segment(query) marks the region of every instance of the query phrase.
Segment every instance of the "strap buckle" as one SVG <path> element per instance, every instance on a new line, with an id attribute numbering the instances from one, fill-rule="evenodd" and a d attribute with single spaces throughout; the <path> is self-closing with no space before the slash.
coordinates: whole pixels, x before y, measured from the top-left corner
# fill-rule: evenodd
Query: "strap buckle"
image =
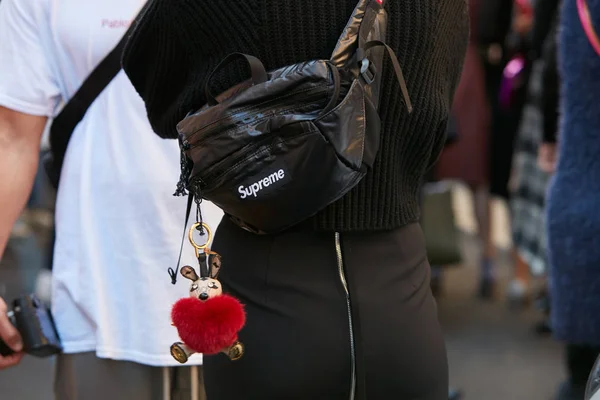
<path id="1" fill-rule="evenodd" d="M 361 60 L 360 65 L 361 63 L 360 73 L 363 78 L 367 84 L 371 85 L 374 81 L 376 76 L 376 69 L 374 65 L 369 59 L 365 57 Z"/>

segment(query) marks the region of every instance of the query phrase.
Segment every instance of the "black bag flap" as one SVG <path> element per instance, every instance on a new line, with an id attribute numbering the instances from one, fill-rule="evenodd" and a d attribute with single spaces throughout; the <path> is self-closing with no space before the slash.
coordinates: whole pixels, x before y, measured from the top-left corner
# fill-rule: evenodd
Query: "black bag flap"
<path id="1" fill-rule="evenodd" d="M 205 106 L 193 114 L 189 115 L 178 124 L 177 128 L 183 142 L 188 140 L 190 147 L 204 140 L 203 134 L 212 130 L 217 127 L 226 128 L 225 125 L 232 123 L 242 117 L 250 120 L 260 114 L 267 118 L 268 113 L 276 111 L 288 103 L 292 105 L 302 99 L 304 95 L 321 92 L 323 101 L 327 96 L 327 92 L 332 93 L 334 84 L 327 61 L 323 60 L 317 60 L 280 68 L 270 73 L 268 81 L 258 85 L 251 85 L 247 81 L 230 89 L 217 98 L 226 99 L 211 108 Z"/>

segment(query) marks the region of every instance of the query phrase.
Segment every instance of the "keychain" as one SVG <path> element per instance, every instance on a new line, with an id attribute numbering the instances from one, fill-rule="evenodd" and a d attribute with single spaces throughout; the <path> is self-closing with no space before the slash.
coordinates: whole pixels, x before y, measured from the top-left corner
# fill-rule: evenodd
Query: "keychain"
<path id="1" fill-rule="evenodd" d="M 224 353 L 232 360 L 238 360 L 244 354 L 244 347 L 238 340 L 238 333 L 245 324 L 245 313 L 243 307 L 239 301 L 233 297 L 222 293 L 222 285 L 217 279 L 221 264 L 221 256 L 208 248 L 212 235 L 210 228 L 204 223 L 194 223 L 189 232 L 189 240 L 194 248 L 199 264 L 199 276 L 191 266 L 184 266 L 181 270 L 181 275 L 192 281 L 189 296 L 181 299 L 174 304 L 171 312 L 172 324 L 177 329 L 181 342 L 174 343 L 171 347 L 171 354 L 178 363 L 186 363 L 192 354 L 199 353 L 210 355 Z M 199 245 L 193 240 L 193 233 L 199 228 L 203 228 L 207 235 L 207 244 Z"/>

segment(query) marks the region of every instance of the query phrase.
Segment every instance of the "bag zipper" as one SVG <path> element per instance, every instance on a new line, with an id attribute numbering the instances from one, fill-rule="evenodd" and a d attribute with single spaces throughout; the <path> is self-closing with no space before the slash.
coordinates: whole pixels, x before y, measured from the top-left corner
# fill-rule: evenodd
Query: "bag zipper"
<path id="1" fill-rule="evenodd" d="M 210 185 L 212 181 L 221 179 L 222 177 L 238 170 L 245 159 L 250 158 L 257 158 L 267 153 L 284 140 L 277 137 L 266 137 L 262 140 L 255 143 L 250 143 L 237 152 L 214 164 L 201 177 L 197 175 L 189 182 L 193 192 L 200 196 L 200 191 L 205 189 Z M 312 130 L 289 137 L 295 139 L 316 133 L 316 130 Z M 230 159 L 235 159 L 232 165 L 223 171 L 219 172 L 223 164 L 231 163 Z"/>
<path id="2" fill-rule="evenodd" d="M 331 90 L 329 86 L 318 86 L 293 92 L 277 98 L 268 101 L 262 104 L 260 108 L 254 106 L 240 109 L 235 111 L 237 116 L 228 115 L 210 123 L 205 125 L 192 133 L 184 140 L 184 145 L 187 143 L 190 149 L 200 145 L 210 138 L 212 133 L 226 131 L 231 129 L 241 122 L 258 124 L 263 121 L 283 113 L 295 110 L 303 107 L 312 103 L 317 99 Z M 288 99 L 291 97 L 303 92 L 310 97 L 304 98 L 299 105 L 296 99 Z M 273 108 L 272 102 L 279 102 L 284 98 L 291 100 L 288 104 L 285 103 L 277 108 Z M 203 137 L 195 143 L 190 143 L 190 139 L 204 130 Z M 230 120 L 228 126 L 224 128 L 217 125 L 226 119 Z M 239 115 L 243 110 L 245 115 Z M 253 114 L 251 117 L 247 114 Z M 327 100 L 326 96 L 323 100 Z"/>
<path id="3" fill-rule="evenodd" d="M 346 295 L 346 301 L 348 313 L 349 332 L 350 338 L 351 364 L 351 384 L 349 400 L 354 400 L 356 391 L 356 353 L 355 348 L 354 327 L 352 315 L 351 299 L 350 298 L 343 260 L 341 245 L 340 232 L 335 232 L 335 248 L 340 280 L 344 288 Z"/>
<path id="4" fill-rule="evenodd" d="M 201 192 L 209 186 L 209 181 L 219 179 L 223 176 L 239 168 L 239 165 L 242 160 L 236 162 L 230 167 L 221 172 L 217 172 L 221 162 L 225 162 L 229 160 L 225 159 L 213 166 L 203 178 L 198 176 L 192 179 L 190 183 L 190 190 L 197 196 L 201 196 Z M 256 157 L 268 152 L 272 147 L 272 145 L 268 145 L 264 148 L 260 142 L 259 144 L 251 144 L 247 151 L 240 153 L 239 157 Z M 258 149 L 255 147 L 261 147 Z"/>

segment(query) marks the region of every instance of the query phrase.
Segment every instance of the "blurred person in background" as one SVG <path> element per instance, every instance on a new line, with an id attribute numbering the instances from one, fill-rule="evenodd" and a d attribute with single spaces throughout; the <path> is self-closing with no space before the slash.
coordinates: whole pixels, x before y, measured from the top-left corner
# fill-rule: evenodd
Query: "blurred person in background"
<path id="1" fill-rule="evenodd" d="M 499 101 L 499 92 L 504 68 L 510 57 L 510 49 L 508 45 L 508 36 L 510 31 L 513 11 L 513 0 L 486 0 L 480 2 L 477 12 L 477 43 L 479 47 L 479 53 L 484 72 L 484 84 L 490 116 L 489 140 L 487 149 L 488 175 L 486 180 L 489 185 L 489 199 L 493 196 L 498 196 L 505 199 L 508 197 L 505 188 L 509 178 L 503 178 L 504 166 L 508 159 L 509 150 L 512 145 L 511 140 L 504 124 L 504 116 L 502 116 Z M 496 250 L 491 235 L 491 202 L 488 201 L 486 211 L 488 226 L 487 242 L 483 244 L 483 255 L 480 266 L 480 274 L 479 293 L 482 298 L 489 299 L 494 297 L 496 285 L 496 274 L 494 264 Z"/>
<path id="2" fill-rule="evenodd" d="M 482 154 L 469 154 L 468 158 L 474 157 L 478 162 L 454 156 L 463 166 L 474 168 L 482 162 L 487 164 L 478 168 L 479 174 L 465 167 L 462 178 L 474 191 L 474 206 L 479 227 L 479 235 L 482 240 L 482 254 L 480 265 L 479 296 L 484 299 L 490 299 L 494 297 L 496 290 L 495 256 L 497 251 L 492 237 L 491 198 L 497 197 L 508 202 L 510 196 L 508 187 L 513 157 L 514 143 L 526 95 L 526 83 L 528 79 L 528 70 L 527 66 L 514 89 L 511 104 L 507 107 L 500 102 L 500 93 L 503 83 L 505 68 L 512 57 L 524 50 L 525 38 L 531 26 L 531 16 L 511 0 L 486 0 L 472 4 L 473 24 L 472 30 L 476 32 L 475 41 L 483 74 L 483 87 L 486 98 L 485 102 L 467 98 L 463 104 L 476 104 L 480 115 L 470 116 L 471 120 L 479 119 L 481 132 L 484 121 L 486 128 L 475 137 L 468 146 L 473 146 L 472 152 L 478 148 L 485 147 L 479 150 Z M 515 265 L 515 278 L 509 287 L 508 295 L 511 302 L 520 302 L 526 291 L 526 265 L 520 261 L 513 249 L 513 257 Z M 477 75 L 468 77 L 472 89 L 476 87 Z M 443 168 L 451 170 L 451 162 L 446 162 Z M 475 94 L 474 98 L 479 98 L 480 94 Z M 453 174 L 460 178 L 459 174 Z"/>
<path id="3" fill-rule="evenodd" d="M 535 3 L 534 23 L 529 36 L 530 45 L 527 57 L 534 64 L 530 81 L 528 98 L 521 123 L 516 145 L 513 172 L 514 176 L 511 198 L 512 224 L 512 234 L 514 246 L 534 277 L 540 280 L 535 304 L 544 312 L 545 318 L 536 325 L 536 331 L 542 334 L 550 332 L 550 324 L 548 319 L 549 303 L 546 279 L 547 267 L 547 252 L 545 228 L 545 209 L 547 185 L 555 166 L 554 150 L 558 128 L 559 85 L 556 56 L 558 16 L 559 9 L 557 1 L 540 0 Z"/>
<path id="4" fill-rule="evenodd" d="M 488 297 L 492 288 L 491 281 L 491 269 L 488 265 L 494 256 L 494 245 L 492 241 L 491 232 L 489 198 L 489 154 L 490 106 L 485 85 L 485 73 L 479 53 L 478 36 L 478 20 L 481 4 L 484 0 L 469 0 L 470 28 L 470 38 L 462 74 L 454 99 L 452 110 L 452 114 L 455 120 L 455 125 L 457 140 L 446 147 L 443 151 L 433 173 L 436 180 L 456 179 L 468 185 L 473 195 L 473 202 L 481 247 L 481 267 L 482 273 L 479 293 L 484 297 Z"/>
<path id="5" fill-rule="evenodd" d="M 454 100 L 453 113 L 456 117 L 459 140 L 444 150 L 436 168 L 435 175 L 437 179 L 456 179 L 466 184 L 471 189 L 481 248 L 479 285 L 478 294 L 483 299 L 492 299 L 496 291 L 496 274 L 494 264 L 496 250 L 492 235 L 491 197 L 496 196 L 504 200 L 509 200 L 508 184 L 511 168 L 514 142 L 522 108 L 524 104 L 527 73 L 523 74 L 523 81 L 516 91 L 515 100 L 509 109 L 504 109 L 499 101 L 504 70 L 511 57 L 522 50 L 525 38 L 531 26 L 531 17 L 508 0 L 471 0 L 469 4 L 471 20 L 470 43 L 460 84 Z M 525 294 L 526 267 L 513 252 L 516 278 L 509 292 L 509 298 L 519 300 Z"/>
<path id="6" fill-rule="evenodd" d="M 507 105 L 500 102 L 500 92 L 504 77 L 504 72 L 508 62 L 516 55 L 525 52 L 527 48 L 526 37 L 531 27 L 533 17 L 524 9 L 522 0 L 519 6 L 515 5 L 518 0 L 488 0 L 481 3 L 477 22 L 478 42 L 485 72 L 485 85 L 491 112 L 491 132 L 489 152 L 490 194 L 505 200 L 510 196 L 508 186 L 512 165 L 514 142 L 526 96 L 526 90 L 529 66 L 526 64 L 525 72 L 515 88 L 511 103 Z"/>
<path id="7" fill-rule="evenodd" d="M 531 48 L 530 38 L 534 15 L 534 1 L 526 0 L 513 0 L 511 25 L 506 40 L 507 52 L 504 66 L 500 80 L 500 86 L 496 96 L 496 106 L 494 110 L 494 118 L 491 153 L 491 194 L 505 201 L 509 207 L 509 212 L 513 212 L 510 206 L 513 182 L 513 170 L 515 145 L 528 97 L 533 61 L 530 56 Z M 510 306 L 517 309 L 524 306 L 530 301 L 530 293 L 531 275 L 528 265 L 512 242 L 510 255 L 513 265 L 512 278 L 508 285 L 506 295 Z M 509 216 L 509 225 L 513 220 Z"/>
<path id="8" fill-rule="evenodd" d="M 558 394 L 558 400 L 583 399 L 587 378 L 600 351 L 600 212 L 598 205 L 600 197 L 600 81 L 600 48 L 596 51 L 591 43 L 600 41 L 597 36 L 600 29 L 600 0 L 586 0 L 593 31 L 588 38 L 582 26 L 578 10 L 578 1 L 563 1 L 560 16 L 558 59 L 561 88 L 561 119 L 558 140 L 558 154 L 553 154 L 554 147 L 548 148 L 548 154 L 542 155 L 544 164 L 552 165 L 558 159 L 550 185 L 547 203 L 547 227 L 550 270 L 551 319 L 553 335 L 565 344 L 568 379 L 561 387 Z"/>
<path id="9" fill-rule="evenodd" d="M 173 287 L 166 268 L 174 266 L 179 249 L 186 201 L 172 196 L 180 167 L 178 143 L 164 141 L 154 135 L 147 119 L 143 103 L 125 76 L 120 72 L 92 105 L 74 133 L 65 158 L 56 205 L 56 237 L 53 272 L 52 311 L 64 349 L 56 364 L 55 394 L 57 399 L 114 400 L 159 398 L 168 393 L 172 377 L 177 363 L 169 353 L 169 346 L 178 339 L 176 330 L 169 324 L 171 305 L 188 291 L 187 283 Z M 96 66 L 115 46 L 144 2 L 139 0 L 108 0 L 96 2 L 73 0 L 1 0 L 0 5 L 0 256 L 4 251 L 13 225 L 27 202 L 38 166 L 40 142 L 47 119 L 56 116 L 61 103 L 69 100 Z M 0 310 L 0 335 L 18 352 L 20 339 L 11 328 L 4 310 Z M 223 214 L 209 203 L 204 203 L 206 221 L 215 226 Z M 197 366 L 203 362 L 199 355 L 191 359 L 185 376 L 199 379 Z M 12 358 L 0 359 L 0 368 L 16 363 L 22 355 L 18 354 Z M 193 259 L 188 252 L 182 261 L 193 265 Z"/>

